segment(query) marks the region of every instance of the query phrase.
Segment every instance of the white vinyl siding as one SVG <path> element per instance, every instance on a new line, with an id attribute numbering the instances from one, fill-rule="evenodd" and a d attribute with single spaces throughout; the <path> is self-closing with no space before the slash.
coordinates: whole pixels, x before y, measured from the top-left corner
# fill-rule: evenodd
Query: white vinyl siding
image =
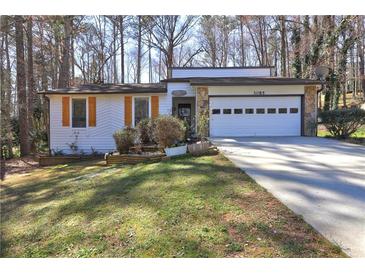
<path id="1" fill-rule="evenodd" d="M 191 69 L 185 68 L 183 69 L 172 69 L 172 78 L 200 77 L 271 77 L 271 69 L 269 68 L 213 68 L 207 68 Z"/>
<path id="2" fill-rule="evenodd" d="M 252 136 L 300 136 L 301 132 L 301 96 L 287 96 L 275 97 L 210 97 L 210 133 L 211 137 L 229 137 Z M 233 109 L 243 109 L 242 114 L 235 114 Z M 267 112 L 269 108 L 275 108 L 277 112 L 273 113 Z M 278 113 L 281 108 L 286 108 L 287 113 Z M 290 108 L 296 108 L 298 113 L 290 113 Z M 231 114 L 224 114 L 224 112 L 229 113 L 226 109 L 231 109 Z M 213 109 L 217 113 L 220 108 L 219 114 L 213 114 Z"/>
<path id="3" fill-rule="evenodd" d="M 183 82 L 181 83 L 167 83 L 167 88 L 168 94 L 173 94 L 171 93 L 175 90 L 182 90 L 186 91 L 186 95 L 183 97 L 194 97 L 196 94 L 195 90 L 190 84 L 190 83 Z"/>
<path id="4" fill-rule="evenodd" d="M 114 94 L 102 95 L 98 94 L 96 95 L 49 95 L 50 101 L 50 149 L 57 151 L 62 150 L 63 153 L 68 154 L 72 153 L 68 144 L 75 142 L 75 134 L 79 134 L 77 142 L 79 153 L 81 149 L 85 153 L 91 153 L 91 148 L 103 153 L 115 150 L 115 145 L 113 135 L 115 131 L 124 127 L 124 94 Z M 70 96 L 71 100 L 74 98 L 88 98 L 88 96 L 96 96 L 96 127 L 89 127 L 87 122 L 86 128 L 82 128 L 62 127 L 62 96 Z M 138 96 L 144 96 L 159 95 L 159 113 L 162 115 L 171 114 L 172 108 L 172 104 L 171 97 L 166 94 L 138 94 Z M 128 96 L 136 96 L 136 94 L 128 94 Z"/>

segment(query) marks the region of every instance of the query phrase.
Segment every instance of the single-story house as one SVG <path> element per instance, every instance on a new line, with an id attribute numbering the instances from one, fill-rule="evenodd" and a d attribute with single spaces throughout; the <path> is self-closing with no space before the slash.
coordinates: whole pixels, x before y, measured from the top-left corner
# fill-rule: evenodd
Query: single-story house
<path id="1" fill-rule="evenodd" d="M 268 136 L 316 136 L 317 108 L 317 92 L 320 82 L 314 80 L 277 77 L 272 76 L 273 67 L 237 67 L 215 68 L 198 67 L 180 68 L 170 68 L 170 77 L 158 83 L 138 84 L 93 84 L 61 89 L 57 89 L 39 92 L 49 98 L 50 129 L 49 127 L 50 148 L 53 152 L 61 150 L 65 153 L 72 153 L 72 145 L 77 145 L 78 149 L 87 153 L 92 151 L 107 152 L 115 150 L 115 144 L 112 136 L 115 131 L 126 126 L 134 126 L 142 119 L 146 117 L 156 117 L 160 115 L 176 115 L 185 120 L 191 127 L 192 131 L 196 130 L 197 121 L 203 112 L 209 113 L 209 133 L 211 137 Z"/>

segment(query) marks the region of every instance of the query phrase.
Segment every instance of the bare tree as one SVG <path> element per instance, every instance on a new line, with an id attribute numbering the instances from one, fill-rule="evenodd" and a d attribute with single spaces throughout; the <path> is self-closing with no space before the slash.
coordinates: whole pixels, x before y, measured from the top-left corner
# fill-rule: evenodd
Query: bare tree
<path id="1" fill-rule="evenodd" d="M 60 88 L 67 87 L 70 85 L 70 59 L 71 43 L 72 27 L 72 23 L 73 17 L 71 16 L 64 16 L 64 39 L 62 49 L 62 60 L 60 68 L 58 87 Z"/>
<path id="2" fill-rule="evenodd" d="M 286 20 L 285 16 L 279 16 L 280 26 L 280 48 L 281 66 L 281 75 L 283 76 L 287 76 L 287 70 L 286 57 L 287 59 L 286 52 L 287 45 L 286 42 L 286 37 L 287 33 L 286 28 L 286 24 L 285 20 Z"/>
<path id="3" fill-rule="evenodd" d="M 178 16 L 153 16 L 152 19 L 152 23 L 149 28 L 151 34 L 153 39 L 151 42 L 153 46 L 161 51 L 164 55 L 164 62 L 167 68 L 173 67 L 174 63 L 174 49 L 185 42 L 190 38 L 189 32 L 197 22 L 196 18 L 193 16 L 188 16 L 184 17 Z M 166 75 L 169 77 L 172 75 Z"/>
<path id="4" fill-rule="evenodd" d="M 16 77 L 17 81 L 18 102 L 19 127 L 20 148 L 20 152 L 21 156 L 28 155 L 30 151 L 28 135 L 28 122 L 26 84 L 25 62 L 24 53 L 24 30 L 23 32 L 24 24 L 24 18 L 21 16 L 15 16 L 16 54 L 17 73 Z"/>
<path id="5" fill-rule="evenodd" d="M 357 24 L 358 32 L 359 37 L 357 41 L 358 56 L 359 60 L 359 76 L 360 78 L 364 101 L 365 99 L 365 62 L 364 57 L 365 51 L 364 46 L 365 42 L 364 27 L 365 20 L 363 15 L 359 16 L 358 15 Z"/>
<path id="6" fill-rule="evenodd" d="M 240 36 L 240 43 L 241 59 L 241 66 L 245 66 L 246 65 L 245 54 L 245 45 L 244 40 L 245 42 L 244 33 L 244 27 L 242 19 L 241 21 L 239 16 L 239 22 Z"/>
<path id="7" fill-rule="evenodd" d="M 36 96 L 36 90 L 34 77 L 33 66 L 33 21 L 32 16 L 30 16 L 26 18 L 27 24 L 27 29 L 26 33 L 27 41 L 27 85 L 28 91 L 27 96 L 28 104 L 28 121 L 29 133 L 31 134 L 33 131 L 33 119 L 34 105 L 35 107 L 37 97 Z M 31 145 L 31 149 L 34 153 L 35 150 L 34 143 L 32 140 Z"/>
<path id="8" fill-rule="evenodd" d="M 294 74 L 296 78 L 301 78 L 302 76 L 302 72 L 301 53 L 300 49 L 301 45 L 301 31 L 299 21 L 300 23 L 300 16 L 296 16 L 292 26 L 292 32 L 291 41 L 293 45 L 293 54 L 294 52 L 293 64 Z"/>

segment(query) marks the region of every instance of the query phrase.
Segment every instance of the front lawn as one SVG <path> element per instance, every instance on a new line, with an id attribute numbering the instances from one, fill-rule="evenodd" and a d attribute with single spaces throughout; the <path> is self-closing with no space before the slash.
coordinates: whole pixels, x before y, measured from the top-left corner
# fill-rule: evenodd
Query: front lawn
<path id="1" fill-rule="evenodd" d="M 38 169 L 26 174 L 11 175 L 1 185 L 1 257 L 8 257 L 341 257 L 345 256 L 338 247 L 331 244 L 282 204 L 222 156 L 218 155 L 193 158 L 188 156 L 168 161 L 152 164 L 141 164 L 134 166 L 105 166 L 100 162 L 88 162 Z"/>

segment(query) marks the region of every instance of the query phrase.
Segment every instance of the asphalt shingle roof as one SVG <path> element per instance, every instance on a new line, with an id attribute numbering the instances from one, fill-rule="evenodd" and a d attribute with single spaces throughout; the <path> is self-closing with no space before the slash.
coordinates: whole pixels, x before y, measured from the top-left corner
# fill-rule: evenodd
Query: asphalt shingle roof
<path id="1" fill-rule="evenodd" d="M 188 82 L 192 85 L 224 86 L 231 86 L 240 85 L 244 86 L 246 85 L 250 86 L 255 85 L 316 85 L 320 84 L 320 81 L 307 79 L 288 78 L 282 77 L 190 77 L 188 78 L 171 78 L 163 80 L 162 82 Z"/>
<path id="2" fill-rule="evenodd" d="M 104 94 L 127 93 L 125 94 L 132 93 L 167 93 L 166 85 L 163 83 L 144 83 L 142 84 L 90 84 L 82 85 L 75 87 L 56 89 L 45 91 L 41 91 L 38 93 L 45 94 L 100 94 L 98 93 Z"/>

